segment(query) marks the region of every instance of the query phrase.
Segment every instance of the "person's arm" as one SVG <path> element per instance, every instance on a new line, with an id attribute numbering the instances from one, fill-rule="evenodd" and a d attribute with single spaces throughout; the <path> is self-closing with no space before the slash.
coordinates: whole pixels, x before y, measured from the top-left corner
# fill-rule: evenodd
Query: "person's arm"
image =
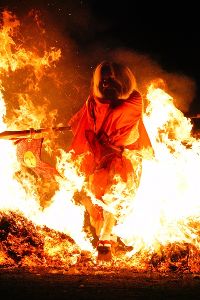
<path id="1" fill-rule="evenodd" d="M 73 133 L 74 135 L 77 129 L 77 127 L 83 115 L 86 108 L 85 105 L 79 110 L 79 111 L 75 113 L 69 121 L 67 125 L 70 126 Z"/>

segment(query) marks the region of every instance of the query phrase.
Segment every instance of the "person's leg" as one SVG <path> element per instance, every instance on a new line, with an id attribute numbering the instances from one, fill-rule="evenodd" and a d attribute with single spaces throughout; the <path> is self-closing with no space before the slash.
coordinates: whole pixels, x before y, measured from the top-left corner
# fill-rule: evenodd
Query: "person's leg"
<path id="1" fill-rule="evenodd" d="M 92 227 L 94 227 L 96 234 L 96 235 L 98 238 L 102 227 L 103 221 L 103 210 L 101 206 L 93 204 L 91 199 L 86 193 L 83 189 L 81 192 L 76 192 L 74 195 L 74 197 L 75 203 L 80 204 L 84 206 L 86 210 L 89 215 L 90 223 Z"/>
<path id="2" fill-rule="evenodd" d="M 112 234 L 113 228 L 116 222 L 114 215 L 110 212 L 106 210 L 101 208 L 103 217 L 99 223 L 98 221 L 98 217 L 95 211 L 95 207 L 90 208 L 89 206 L 88 209 L 90 216 L 91 223 L 96 230 L 96 234 L 98 238 L 97 247 L 98 255 L 98 259 L 103 260 L 110 260 L 112 256 L 111 254 L 112 250 L 113 240 L 113 236 Z M 90 176 L 89 185 L 90 189 L 97 199 L 109 207 L 110 201 L 110 196 L 108 200 L 109 201 L 103 200 L 103 196 L 108 192 L 112 184 L 112 182 L 110 179 L 109 167 L 107 168 L 102 168 L 97 170 Z"/>
<path id="3" fill-rule="evenodd" d="M 104 210 L 103 212 L 103 216 L 104 220 L 103 225 L 100 232 L 99 236 L 99 240 L 111 240 L 112 232 L 113 226 L 114 228 L 115 222 L 116 222 L 114 217 L 112 213 L 109 212 Z"/>
<path id="4" fill-rule="evenodd" d="M 97 237 L 99 237 L 100 232 L 103 224 L 103 218 L 104 220 L 103 212 L 102 208 L 100 206 L 96 205 L 93 204 L 90 197 L 88 197 L 85 193 L 85 195 L 81 200 L 81 204 L 83 204 L 86 209 L 88 213 L 90 218 L 90 222 L 92 226 L 93 227 L 94 227 Z"/>

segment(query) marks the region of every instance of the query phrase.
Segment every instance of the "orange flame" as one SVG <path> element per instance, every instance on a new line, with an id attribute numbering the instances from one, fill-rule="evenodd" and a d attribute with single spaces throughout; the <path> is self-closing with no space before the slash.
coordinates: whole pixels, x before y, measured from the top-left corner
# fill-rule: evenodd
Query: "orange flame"
<path id="1" fill-rule="evenodd" d="M 185 242 L 193 244 L 199 248 L 199 239 L 195 229 L 189 226 L 190 220 L 199 221 L 200 206 L 199 197 L 197 191 L 198 177 L 199 179 L 200 162 L 199 158 L 200 152 L 200 141 L 191 136 L 192 125 L 189 119 L 185 118 L 183 114 L 174 106 L 172 97 L 161 89 L 151 85 L 148 89 L 147 97 L 149 104 L 144 119 L 147 128 L 155 151 L 155 158 L 150 160 L 144 158 L 141 182 L 136 196 L 132 203 L 132 211 L 126 218 L 123 223 L 117 226 L 116 232 L 124 238 L 127 244 L 134 245 L 133 254 L 142 249 L 154 252 L 161 245 L 166 245 L 173 242 Z"/>
<path id="2" fill-rule="evenodd" d="M 194 225 L 199 222 L 200 210 L 200 203 L 197 191 L 200 169 L 200 140 L 196 139 L 191 135 L 192 123 L 174 106 L 172 97 L 162 89 L 151 84 L 146 94 L 148 105 L 143 118 L 155 152 L 155 157 L 148 153 L 130 151 L 126 150 L 124 154 L 134 163 L 143 157 L 142 168 L 142 175 L 139 189 L 135 192 L 138 182 L 129 181 L 129 189 L 116 177 L 117 184 L 113 186 L 112 193 L 104 196 L 105 203 L 100 202 L 92 195 L 92 201 L 101 205 L 116 216 L 118 223 L 115 227 L 115 233 L 123 240 L 126 245 L 132 245 L 135 249 L 129 253 L 129 264 L 138 265 L 138 254 L 142 251 L 151 254 L 157 251 L 161 246 L 165 246 L 171 243 L 190 243 L 199 249 L 200 244 L 198 232 Z M 44 208 L 40 205 L 35 187 L 36 182 L 32 174 L 19 177 L 15 174 L 21 170 L 16 158 L 16 149 L 11 141 L 0 140 L 0 175 L 1 180 L 0 199 L 0 210 L 5 211 L 9 210 L 22 212 L 28 218 L 38 225 L 45 225 L 52 229 L 65 233 L 72 237 L 81 249 L 86 249 L 93 253 L 94 249 L 89 238 L 84 231 L 84 207 L 75 204 L 73 198 L 75 192 L 85 188 L 85 178 L 80 172 L 77 165 L 71 160 L 71 153 L 66 153 L 62 148 L 57 158 L 57 168 L 62 177 L 56 177 L 58 189 L 52 197 L 48 207 Z M 35 94 L 40 90 L 41 81 L 43 77 L 50 69 L 54 68 L 61 55 L 61 50 L 54 48 L 50 48 L 43 51 L 43 55 L 39 55 L 37 51 L 26 48 L 25 43 L 19 43 L 18 35 L 20 28 L 20 23 L 15 16 L 7 11 L 2 14 L 3 20 L 0 31 L 0 130 L 31 127 L 38 128 L 45 124 L 54 122 L 57 111 L 48 111 L 49 100 L 44 95 L 41 100 L 42 105 L 34 105 L 33 99 Z M 19 107 L 7 112 L 4 99 L 8 91 L 6 89 L 9 76 L 14 76 L 18 70 L 27 72 L 29 80 L 26 82 L 25 89 L 17 93 L 14 97 Z M 46 243 L 46 251 L 54 256 L 52 250 Z M 16 78 L 16 86 L 20 83 Z"/>

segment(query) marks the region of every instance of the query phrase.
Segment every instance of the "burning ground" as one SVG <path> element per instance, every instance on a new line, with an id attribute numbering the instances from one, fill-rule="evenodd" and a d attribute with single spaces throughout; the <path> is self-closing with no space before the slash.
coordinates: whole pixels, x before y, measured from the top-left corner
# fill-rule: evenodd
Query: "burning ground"
<path id="1" fill-rule="evenodd" d="M 147 251 L 142 250 L 131 258 L 127 258 L 123 250 L 119 248 L 116 252 L 116 256 L 112 262 L 108 263 L 97 262 L 89 251 L 82 251 L 76 244 L 74 240 L 67 235 L 51 229 L 45 226 L 36 226 L 29 220 L 19 213 L 13 212 L 6 212 L 0 214 L 0 233 L 1 247 L 0 251 L 1 257 L 0 266 L 3 268 L 7 267 L 12 268 L 16 268 L 17 266 L 24 267 L 28 269 L 41 268 L 46 268 L 46 271 L 51 270 L 62 270 L 61 272 L 72 274 L 92 274 L 102 270 L 113 272 L 116 270 L 119 272 L 145 272 L 149 271 L 181 273 L 198 273 L 200 270 L 199 261 L 200 253 L 198 249 L 189 243 L 169 243 L 164 247 L 160 246 L 159 250 L 155 251 L 151 254 Z"/>
<path id="2" fill-rule="evenodd" d="M 45 268 L 46 272 L 53 272 L 69 274 L 112 274 L 118 272 L 123 275 L 138 272 L 154 272 L 178 274 L 195 274 L 200 272 L 200 201 L 198 192 L 200 165 L 200 141 L 193 133 L 193 125 L 175 105 L 175 101 L 161 79 L 155 78 L 143 87 L 145 104 L 144 121 L 154 149 L 154 154 L 128 151 L 123 152 L 133 163 L 143 156 L 141 181 L 136 193 L 132 181 L 128 192 L 120 180 L 113 188 L 112 193 L 104 196 L 116 200 L 104 207 L 115 215 L 118 221 L 114 231 L 131 250 L 127 252 L 118 247 L 112 262 L 105 264 L 96 261 L 95 237 L 90 226 L 84 221 L 86 212 L 79 202 L 81 191 L 88 193 L 84 176 L 79 169 L 79 161 L 73 161 L 64 144 L 65 139 L 52 131 L 43 137 L 44 141 L 42 151 L 36 159 L 31 149 L 26 150 L 28 160 L 19 160 L 18 145 L 12 140 L 1 139 L 0 172 L 1 179 L 0 200 L 0 265 L 3 270 L 7 269 L 25 268 L 34 272 L 35 268 Z M 0 35 L 1 40 L 0 49 L 0 123 L 1 131 L 46 127 L 50 128 L 61 123 L 60 119 L 64 120 L 63 111 L 74 111 L 69 100 L 60 113 L 55 107 L 55 102 L 59 103 L 58 97 L 70 99 L 71 96 L 77 99 L 79 94 L 85 95 L 84 84 L 81 89 L 67 71 L 65 84 L 69 89 L 66 95 L 61 88 L 63 70 L 59 64 L 63 53 L 46 40 L 46 33 L 36 13 L 31 12 L 29 16 L 35 21 L 37 41 L 31 39 L 30 30 L 25 30 L 28 23 L 21 23 L 11 12 L 3 11 Z M 43 160 L 48 164 L 41 178 L 37 171 Z M 28 146 L 42 137 L 34 137 L 30 134 L 26 140 Z M 51 176 L 50 169 L 55 168 L 61 176 Z M 98 200 L 93 197 L 92 202 L 102 205 Z M 70 134 L 65 136 L 67 145 Z M 84 83 L 85 78 L 76 78 Z"/>
<path id="3" fill-rule="evenodd" d="M 121 257 L 117 261 L 107 264 L 97 264 L 93 261 L 90 253 L 82 252 L 72 239 L 65 234 L 50 229 L 46 227 L 35 226 L 35 225 L 19 213 L 7 212 L 0 215 L 0 232 L 1 248 L 0 253 L 1 257 L 0 266 L 0 291 L 4 299 L 63 299 L 71 297 L 77 299 L 117 299 L 144 299 L 148 298 L 157 299 L 195 299 L 199 292 L 199 252 L 194 246 L 186 244 L 171 244 L 165 247 L 158 252 L 151 255 L 143 253 L 143 258 L 138 256 L 137 267 L 132 267 L 131 261 L 126 261 Z"/>

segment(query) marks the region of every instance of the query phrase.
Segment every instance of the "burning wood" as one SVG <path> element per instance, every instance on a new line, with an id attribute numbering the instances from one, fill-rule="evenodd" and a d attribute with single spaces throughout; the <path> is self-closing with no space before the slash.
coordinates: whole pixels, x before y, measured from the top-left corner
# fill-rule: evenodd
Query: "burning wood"
<path id="1" fill-rule="evenodd" d="M 61 265 L 67 269 L 68 268 L 77 262 L 77 259 L 80 254 L 80 249 L 76 244 L 73 239 L 65 234 L 57 232 L 46 227 L 35 226 L 35 225 L 21 214 L 12 211 L 5 213 L 0 212 L 0 239 L 1 243 L 0 256 L 0 265 L 4 265 L 9 264 L 9 265 L 32 266 L 36 266 L 57 267 Z"/>
<path id="2" fill-rule="evenodd" d="M 11 266 L 31 267 L 62 268 L 66 270 L 70 270 L 71 274 L 79 272 L 87 272 L 91 267 L 95 270 L 97 266 L 93 257 L 80 249 L 72 238 L 64 234 L 46 227 L 37 226 L 21 214 L 12 212 L 0 213 L 0 240 L 1 244 L 0 255 L 0 266 Z M 165 246 L 160 246 L 159 251 L 150 254 L 143 251 L 131 259 L 127 259 L 126 254 L 119 251 L 114 264 L 107 264 L 111 271 L 114 269 L 123 270 L 125 267 L 127 270 L 132 269 L 136 271 L 143 271 L 152 270 L 162 272 L 192 272 L 196 273 L 200 272 L 200 264 L 199 262 L 200 252 L 197 248 L 190 244 L 184 243 L 170 243 Z"/>

